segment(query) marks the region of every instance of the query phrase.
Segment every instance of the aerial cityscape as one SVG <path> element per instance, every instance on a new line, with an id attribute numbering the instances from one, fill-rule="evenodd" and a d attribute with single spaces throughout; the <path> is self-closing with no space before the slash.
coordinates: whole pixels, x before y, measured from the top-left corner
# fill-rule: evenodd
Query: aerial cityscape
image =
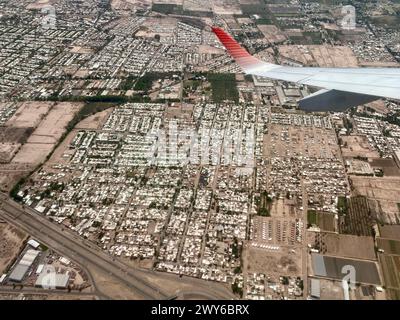
<path id="1" fill-rule="evenodd" d="M 392 86 L 368 70 L 395 76 L 400 66 L 400 0 L 1 0 L 0 5 L 0 300 L 400 300 L 400 123 L 399 76 Z M 343 68 L 361 68 L 357 80 L 350 72 L 340 79 Z M 268 69 L 262 72 L 253 66 L 256 60 Z M 311 81 L 314 69 L 323 85 Z M 288 75 L 305 73 L 305 81 Z M 330 72 L 324 79 L 320 68 L 329 68 Z M 359 83 L 371 80 L 370 88 Z"/>

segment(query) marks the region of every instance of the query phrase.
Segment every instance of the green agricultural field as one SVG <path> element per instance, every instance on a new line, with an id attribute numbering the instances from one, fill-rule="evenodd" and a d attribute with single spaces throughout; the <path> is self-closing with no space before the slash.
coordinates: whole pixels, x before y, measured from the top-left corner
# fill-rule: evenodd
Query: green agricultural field
<path id="1" fill-rule="evenodd" d="M 314 210 L 308 210 L 307 213 L 307 217 L 308 225 L 311 226 L 315 225 L 316 227 L 318 224 L 318 215 L 316 211 Z"/>
<path id="2" fill-rule="evenodd" d="M 338 200 L 337 207 L 340 215 L 341 214 L 346 214 L 347 212 L 347 201 L 346 197 L 342 196 L 340 196 L 339 198 L 338 196 Z"/>
<path id="3" fill-rule="evenodd" d="M 235 101 L 233 102 L 238 103 L 239 99 L 239 93 L 237 89 L 237 85 L 236 81 L 235 74 L 208 74 L 207 79 L 211 83 L 212 91 L 212 97 L 214 102 L 218 103 L 222 102 L 226 100 Z"/>
<path id="4" fill-rule="evenodd" d="M 157 4 L 153 4 L 152 9 L 152 11 L 159 12 L 165 14 L 182 14 L 183 10 L 183 6 L 182 5 L 170 4 L 166 4 L 161 3 Z"/>

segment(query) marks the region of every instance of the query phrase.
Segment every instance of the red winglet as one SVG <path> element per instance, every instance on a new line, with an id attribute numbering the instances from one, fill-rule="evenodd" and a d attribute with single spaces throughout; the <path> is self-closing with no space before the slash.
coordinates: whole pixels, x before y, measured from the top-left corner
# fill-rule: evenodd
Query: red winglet
<path id="1" fill-rule="evenodd" d="M 212 31 L 213 31 L 230 54 L 243 69 L 247 69 L 255 66 L 261 63 L 257 58 L 252 56 L 243 48 L 229 35 L 222 29 L 218 27 L 212 27 Z"/>

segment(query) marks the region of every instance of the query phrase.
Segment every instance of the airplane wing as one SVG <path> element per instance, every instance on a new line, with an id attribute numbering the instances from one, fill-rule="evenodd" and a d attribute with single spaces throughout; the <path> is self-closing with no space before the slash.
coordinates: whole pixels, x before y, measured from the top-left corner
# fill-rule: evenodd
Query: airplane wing
<path id="1" fill-rule="evenodd" d="M 230 54 L 244 71 L 248 74 L 269 78 L 276 80 L 281 80 L 321 88 L 323 89 L 304 99 L 299 102 L 301 108 L 308 111 L 343 111 L 350 107 L 377 100 L 381 97 L 395 99 L 400 99 L 400 68 L 330 68 L 308 67 L 296 67 L 282 66 L 264 62 L 252 56 L 244 49 L 229 35 L 222 28 L 212 27 L 213 31 Z"/>

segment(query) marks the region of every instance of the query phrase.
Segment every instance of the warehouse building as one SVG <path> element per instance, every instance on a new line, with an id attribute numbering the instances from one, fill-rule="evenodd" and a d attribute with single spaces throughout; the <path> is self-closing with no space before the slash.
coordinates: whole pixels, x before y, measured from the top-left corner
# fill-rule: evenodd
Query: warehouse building
<path id="1" fill-rule="evenodd" d="M 70 278 L 71 277 L 67 274 L 56 273 L 56 272 L 53 266 L 49 265 L 45 265 L 42 270 L 35 283 L 35 287 L 42 287 L 48 289 L 66 289 Z"/>
<path id="2" fill-rule="evenodd" d="M 38 256 L 40 252 L 40 251 L 30 249 L 29 248 L 24 255 L 15 267 L 9 276 L 9 280 L 12 281 L 17 282 L 21 282 L 25 276 L 29 269 L 33 264 L 35 260 Z"/>

